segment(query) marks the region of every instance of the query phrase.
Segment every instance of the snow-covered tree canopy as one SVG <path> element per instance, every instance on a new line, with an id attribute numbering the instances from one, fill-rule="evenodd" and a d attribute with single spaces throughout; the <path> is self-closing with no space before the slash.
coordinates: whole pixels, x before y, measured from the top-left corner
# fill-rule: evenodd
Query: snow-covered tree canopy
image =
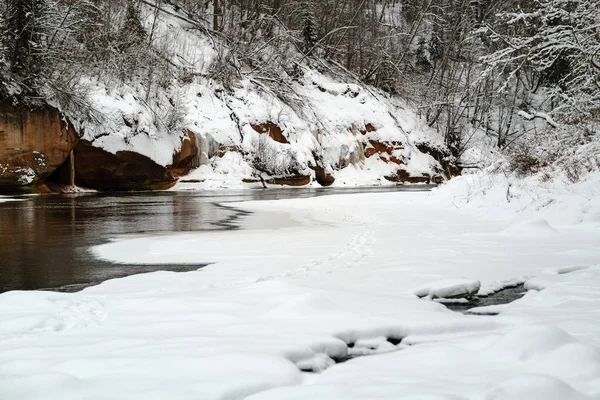
<path id="1" fill-rule="evenodd" d="M 600 70 L 600 4 L 594 0 L 571 1 L 567 0 L 403 0 L 228 0 L 198 1 L 136 0 L 3 0 L 0 4 L 0 94 L 6 100 L 35 104 L 50 103 L 70 114 L 91 118 L 94 110 L 87 109 L 85 82 L 98 79 L 107 82 L 127 82 L 140 87 L 145 101 L 155 92 L 191 82 L 198 75 L 218 81 L 227 89 L 246 76 L 289 103 L 302 102 L 290 94 L 289 85 L 301 76 L 305 67 L 371 85 L 414 102 L 427 124 L 442 133 L 454 155 L 460 158 L 473 132 L 480 130 L 497 139 L 498 146 L 506 146 L 533 126 L 526 121 L 547 121 L 550 128 L 563 124 L 578 124 L 598 117 L 600 106 L 599 82 Z M 186 29 L 207 40 L 218 56 L 210 59 L 210 68 L 189 67 L 191 50 L 180 43 L 169 42 L 157 30 L 157 17 L 167 15 L 187 25 Z M 545 117 L 528 119 L 524 115 Z"/>

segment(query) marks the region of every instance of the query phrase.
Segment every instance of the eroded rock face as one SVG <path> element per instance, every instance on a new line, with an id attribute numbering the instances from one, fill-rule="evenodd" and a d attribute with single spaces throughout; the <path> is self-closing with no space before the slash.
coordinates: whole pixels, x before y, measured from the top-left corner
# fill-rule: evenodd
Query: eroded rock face
<path id="1" fill-rule="evenodd" d="M 382 142 L 374 140 L 369 140 L 369 145 L 365 149 L 365 157 L 369 158 L 370 157 L 376 154 L 378 154 L 381 160 L 387 163 L 390 162 L 400 165 L 403 164 L 403 161 L 394 156 L 393 152 L 397 150 L 402 150 L 404 147 L 402 143 L 397 141 L 389 142 Z"/>
<path id="2" fill-rule="evenodd" d="M 75 184 L 79 186 L 104 191 L 151 190 L 161 190 L 168 189 L 176 183 L 176 179 L 168 168 L 161 166 L 146 156 L 130 151 L 120 151 L 114 154 L 93 146 L 90 142 L 82 140 L 75 148 Z"/>
<path id="3" fill-rule="evenodd" d="M 182 138 L 182 145 L 180 150 L 174 154 L 172 163 L 170 170 L 173 175 L 178 177 L 186 175 L 190 172 L 191 169 L 199 166 L 198 141 L 199 140 L 194 133 L 187 130 Z"/>
<path id="4" fill-rule="evenodd" d="M 251 126 L 256 132 L 264 134 L 268 134 L 272 139 L 279 143 L 285 144 L 289 143 L 286 137 L 283 135 L 282 130 L 279 126 L 274 123 L 270 121 L 265 122 L 267 123 L 257 124 L 252 124 Z"/>
<path id="5" fill-rule="evenodd" d="M 16 191 L 21 190 L 28 191 L 40 184 L 61 165 L 63 164 L 79 140 L 78 136 L 74 129 L 65 122 L 58 110 L 48 107 L 31 110 L 6 104 L 0 104 L 0 191 Z"/>

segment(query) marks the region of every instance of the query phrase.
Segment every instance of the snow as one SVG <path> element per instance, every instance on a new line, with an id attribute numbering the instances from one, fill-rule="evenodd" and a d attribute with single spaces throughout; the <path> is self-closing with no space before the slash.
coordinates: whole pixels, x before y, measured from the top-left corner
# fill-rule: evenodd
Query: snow
<path id="1" fill-rule="evenodd" d="M 27 185 L 31 184 L 35 179 L 36 178 L 36 174 L 34 170 L 28 167 L 24 168 L 17 168 L 16 167 L 15 172 L 21 174 L 18 179 L 19 184 L 24 186 Z"/>
<path id="2" fill-rule="evenodd" d="M 525 283 L 530 278 L 521 276 L 523 277 L 513 277 L 513 278 L 495 282 L 487 282 L 483 285 L 482 285 L 477 294 L 481 296 L 487 296 L 506 288 L 512 288 Z"/>
<path id="3" fill-rule="evenodd" d="M 401 351 L 375 357 L 360 358 L 329 369 L 307 385 L 278 388 L 249 397 L 253 400 L 292 399 L 354 399 L 377 398 L 442 399 L 591 399 L 582 392 L 587 391 L 586 382 L 597 380 L 599 361 L 596 348 L 583 345 L 561 330 L 534 326 L 517 329 L 511 334 L 485 344 L 474 338 L 470 344 L 451 345 L 436 343 L 409 347 Z M 536 339 L 541 340 L 543 352 L 523 355 L 521 344 L 535 344 Z"/>
<path id="4" fill-rule="evenodd" d="M 551 116 L 550 117 L 547 113 L 541 112 L 535 112 L 534 114 L 528 113 L 525 111 L 521 110 L 517 112 L 517 116 L 518 115 L 527 120 L 532 120 L 536 118 L 540 118 L 546 120 L 546 122 L 552 126 L 552 127 L 556 128 L 560 125 L 554 121 Z"/>
<path id="5" fill-rule="evenodd" d="M 597 399 L 600 387 L 600 231 L 597 190 L 600 177 L 593 174 L 577 185 L 513 181 L 511 202 L 506 199 L 506 180 L 468 175 L 431 192 L 377 193 L 229 204 L 253 212 L 243 217 L 241 230 L 117 237 L 90 250 L 91 255 L 121 263 L 213 263 L 189 273 L 157 272 L 108 281 L 74 294 L 42 292 L 10 292 L 0 295 L 0 384 L 3 399 L 135 399 L 366 399 Z M 491 292 L 524 281 L 531 290 L 511 304 L 488 308 L 500 315 L 468 315 L 452 312 L 437 302 L 417 298 L 414 292 L 432 297 Z M 335 360 L 359 355 L 368 355 L 335 365 Z M 517 215 L 530 222 L 519 225 Z"/>
<path id="6" fill-rule="evenodd" d="M 565 274 L 576 271 L 582 270 L 588 268 L 588 266 L 579 266 L 576 265 L 572 266 L 567 266 L 556 268 L 551 268 L 546 272 L 560 274 Z"/>
<path id="7" fill-rule="evenodd" d="M 464 297 L 477 294 L 482 284 L 478 280 L 460 279 L 449 279 L 447 280 L 437 281 L 427 285 L 415 289 L 413 293 L 419 298 L 427 297 L 431 299 L 443 298 Z"/>

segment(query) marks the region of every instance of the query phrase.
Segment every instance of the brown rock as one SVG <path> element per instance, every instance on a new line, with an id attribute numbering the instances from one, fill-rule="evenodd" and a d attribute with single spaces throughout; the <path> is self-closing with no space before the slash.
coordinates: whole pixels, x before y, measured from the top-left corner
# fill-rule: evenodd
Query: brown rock
<path id="1" fill-rule="evenodd" d="M 397 141 L 390 141 L 382 142 L 375 140 L 369 140 L 369 146 L 365 150 L 365 157 L 369 158 L 370 157 L 378 153 L 384 161 L 389 161 L 398 164 L 403 164 L 403 162 L 391 154 L 396 150 L 402 150 L 404 147 L 402 143 Z"/>
<path id="2" fill-rule="evenodd" d="M 90 142 L 81 140 L 75 148 L 75 182 L 77 186 L 107 191 L 148 190 L 162 190 L 167 189 L 175 184 L 176 180 L 169 169 L 157 164 L 149 158 L 141 154 L 129 151 L 120 151 L 114 154 L 93 146 Z"/>
<path id="3" fill-rule="evenodd" d="M 423 183 L 430 184 L 432 179 L 429 174 L 423 174 L 420 176 L 410 176 L 407 171 L 403 170 L 404 169 L 399 169 L 395 175 L 385 176 L 384 178 L 388 180 L 393 182 L 404 183 Z"/>
<path id="4" fill-rule="evenodd" d="M 335 178 L 330 174 L 325 172 L 325 168 L 317 166 L 312 168 L 315 172 L 316 181 L 320 184 L 320 185 L 325 187 L 330 186 L 335 182 Z"/>
<path id="5" fill-rule="evenodd" d="M 271 121 L 267 121 L 266 123 L 260 124 L 251 124 L 251 127 L 257 132 L 262 134 L 264 133 L 268 134 L 271 138 L 277 142 L 285 144 L 289 143 L 286 137 L 284 136 L 280 127 Z"/>
<path id="6" fill-rule="evenodd" d="M 0 104 L 0 190 L 32 190 L 35 186 L 40 184 L 67 159 L 70 152 L 80 139 L 72 126 L 68 126 L 58 110 L 51 107 L 44 107 L 31 110 L 23 107 L 17 107 L 7 104 Z"/>
<path id="7" fill-rule="evenodd" d="M 281 185 L 292 186 L 304 186 L 310 183 L 311 179 L 311 176 L 295 175 L 297 176 L 281 177 L 277 177 L 271 178 L 266 181 L 269 184 Z"/>
<path id="8" fill-rule="evenodd" d="M 218 157 L 222 158 L 227 152 L 240 152 L 240 150 L 238 146 L 232 145 L 219 144 L 218 147 L 217 153 Z"/>
<path id="9" fill-rule="evenodd" d="M 297 186 L 304 186 L 310 183 L 312 177 L 301 175 L 291 175 L 293 176 L 279 177 L 274 177 L 264 180 L 265 183 L 274 185 Z M 245 178 L 241 180 L 245 183 L 259 183 L 262 181 L 259 179 L 253 179 Z"/>
<path id="10" fill-rule="evenodd" d="M 377 131 L 373 124 L 369 123 L 366 123 L 364 129 L 360 131 L 363 135 L 366 135 L 368 133 Z"/>
<path id="11" fill-rule="evenodd" d="M 198 148 L 196 135 L 190 131 L 186 131 L 182 141 L 181 149 L 173 154 L 173 159 L 172 164 L 169 169 L 173 175 L 177 177 L 187 175 L 192 168 L 198 166 Z"/>

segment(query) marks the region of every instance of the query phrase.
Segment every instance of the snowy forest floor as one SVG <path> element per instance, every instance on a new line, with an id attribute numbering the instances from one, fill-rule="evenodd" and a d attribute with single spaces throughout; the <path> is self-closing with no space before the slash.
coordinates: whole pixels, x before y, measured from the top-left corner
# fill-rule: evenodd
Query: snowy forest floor
<path id="1" fill-rule="evenodd" d="M 200 271 L 181 273 L 158 272 L 108 281 L 78 293 L 10 292 L 0 295 L 0 392 L 2 399 L 249 399 L 253 400 L 316 399 L 600 399 L 600 195 L 600 174 L 594 173 L 578 184 L 524 180 L 511 182 L 508 178 L 484 174 L 460 177 L 431 192 L 338 195 L 317 198 L 239 203 L 235 206 L 253 212 L 244 218 L 242 230 L 117 238 L 91 250 L 94 256 L 126 264 L 214 262 Z M 486 294 L 523 281 L 529 292 L 511 304 L 480 310 L 500 315 L 469 315 L 453 312 L 431 299 L 473 293 Z M 337 364 L 333 361 L 363 354 L 378 354 Z"/>

